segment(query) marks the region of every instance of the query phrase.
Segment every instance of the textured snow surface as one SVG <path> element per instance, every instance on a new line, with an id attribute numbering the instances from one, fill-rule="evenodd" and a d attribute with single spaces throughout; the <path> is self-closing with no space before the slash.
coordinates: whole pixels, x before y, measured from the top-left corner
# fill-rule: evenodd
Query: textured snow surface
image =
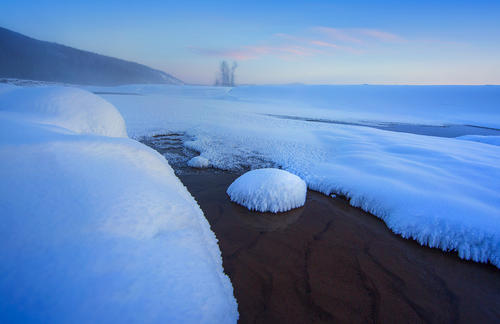
<path id="1" fill-rule="evenodd" d="M 231 200 L 246 207 L 251 210 L 266 212 L 270 211 L 274 213 L 287 211 L 305 205 L 307 187 L 305 182 L 297 176 L 287 171 L 273 168 L 265 168 L 249 171 L 239 177 L 228 187 L 227 192 Z"/>
<path id="2" fill-rule="evenodd" d="M 333 120 L 353 121 L 392 122 L 441 125 L 448 124 L 462 124 L 500 128 L 499 104 L 500 100 L 500 86 L 451 86 L 447 85 L 437 86 L 414 86 L 400 85 L 394 86 L 380 85 L 284 85 L 282 86 L 247 86 L 237 87 L 231 90 L 230 94 L 239 100 L 244 101 L 250 100 L 270 103 L 287 108 L 289 115 L 322 118 Z M 311 108 L 318 111 L 310 113 Z M 299 109 L 290 109 L 295 107 Z"/>
<path id="3" fill-rule="evenodd" d="M 196 168 L 207 168 L 211 165 L 210 164 L 209 160 L 201 156 L 198 156 L 194 157 L 187 162 L 188 166 Z"/>
<path id="4" fill-rule="evenodd" d="M 490 136 L 472 135 L 467 135 L 458 137 L 456 138 L 460 139 L 465 140 L 478 142 L 493 145 L 500 146 L 500 136 Z"/>
<path id="5" fill-rule="evenodd" d="M 70 93 L 79 110 L 90 110 L 78 113 L 84 120 L 73 119 L 68 129 L 52 125 L 47 121 L 55 116 L 53 110 L 46 111 L 34 100 L 33 107 L 37 115 L 36 122 L 29 116 L 30 104 L 19 95 L 22 104 L 18 114 L 12 97 L 0 101 L 10 103 L 10 112 L 0 111 L 0 323 L 235 323 L 238 317 L 237 306 L 228 277 L 223 273 L 221 257 L 215 236 L 198 205 L 176 176 L 164 158 L 153 150 L 131 139 L 81 134 L 72 127 L 77 125 L 116 136 L 124 135 L 124 128 L 108 127 L 103 119 L 96 129 L 86 117 L 102 108 L 112 124 L 118 122 L 113 106 L 83 91 L 71 89 L 59 90 L 39 88 L 32 99 L 50 98 L 49 103 L 57 103 L 56 115 L 72 102 L 65 101 Z M 45 112 L 48 116 L 43 124 L 39 123 Z M 56 93 L 63 97 L 58 101 Z"/>
<path id="6" fill-rule="evenodd" d="M 86 91 L 76 88 L 52 86 L 54 87 L 21 87 L 14 89 L 8 89 L 0 98 L 0 111 L 6 111 L 22 114 L 24 119 L 28 119 L 34 122 L 61 127 L 80 134 L 91 134 L 116 137 L 127 137 L 125 123 L 122 117 L 115 107 L 105 100 L 100 97 Z"/>

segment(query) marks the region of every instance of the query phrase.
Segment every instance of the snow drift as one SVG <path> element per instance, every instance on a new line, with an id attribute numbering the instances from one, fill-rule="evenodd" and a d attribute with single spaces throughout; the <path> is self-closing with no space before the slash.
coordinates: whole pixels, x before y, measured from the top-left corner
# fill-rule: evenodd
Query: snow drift
<path id="1" fill-rule="evenodd" d="M 493 145 L 500 146 L 500 136 L 490 136 L 472 135 L 467 135 L 463 136 L 457 137 L 457 139 L 472 141 Z"/>
<path id="2" fill-rule="evenodd" d="M 251 210 L 263 212 L 269 211 L 274 213 L 287 211 L 304 205 L 306 199 L 307 187 L 304 181 L 295 175 L 283 170 L 270 168 L 264 168 L 250 171 L 242 175 L 233 182 L 227 189 L 227 193 L 232 201 L 240 204 Z"/>
<path id="3" fill-rule="evenodd" d="M 108 102 L 99 97 L 81 89 L 65 87 L 33 87 L 29 88 L 20 88 L 8 91 L 4 95 L 0 96 L 0 111 L 6 111 L 22 114 L 22 118 L 36 122 L 45 124 L 58 126 L 80 134 L 91 134 L 116 137 L 127 137 L 125 123 L 119 112 Z"/>
<path id="4" fill-rule="evenodd" d="M 238 317 L 236 304 L 229 279 L 223 272 L 221 258 L 216 239 L 199 207 L 162 156 L 145 146 L 126 137 L 121 117 L 112 105 L 84 91 L 66 88 L 38 88 L 6 92 L 0 101 L 9 111 L 0 111 L 0 259 L 0 322 L 80 323 L 113 322 L 142 323 L 235 323 Z M 77 114 L 68 121 L 70 110 Z M 105 134 L 116 137 L 99 136 Z"/>

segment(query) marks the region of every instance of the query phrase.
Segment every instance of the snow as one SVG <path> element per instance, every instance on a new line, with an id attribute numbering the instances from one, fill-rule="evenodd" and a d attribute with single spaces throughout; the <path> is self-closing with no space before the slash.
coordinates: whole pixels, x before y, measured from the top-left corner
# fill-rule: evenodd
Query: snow
<path id="1" fill-rule="evenodd" d="M 228 187 L 227 192 L 231 200 L 246 207 L 250 210 L 265 212 L 269 211 L 274 213 L 287 211 L 305 205 L 307 187 L 304 181 L 297 176 L 284 170 L 268 168 L 254 170 L 249 171 L 239 177 Z"/>
<path id="2" fill-rule="evenodd" d="M 2 94 L 12 90 L 17 89 L 17 87 L 11 84 L 7 83 L 0 83 L 0 94 Z"/>
<path id="3" fill-rule="evenodd" d="M 271 108 L 285 115 L 320 118 L 329 120 L 377 123 L 381 122 L 386 123 L 390 122 L 435 125 L 460 124 L 500 128 L 500 120 L 498 110 L 498 104 L 500 100 L 500 86 L 485 85 L 481 86 L 414 86 L 400 85 L 396 86 L 380 85 L 286 85 L 282 86 L 245 86 L 233 88 L 229 94 L 236 100 L 259 102 L 284 108 L 284 109 Z"/>
<path id="4" fill-rule="evenodd" d="M 216 238 L 198 205 L 160 154 L 126 136 L 121 117 L 112 105 L 89 93 L 79 89 L 42 87 L 35 89 L 17 89 L 1 94 L 0 129 L 0 260 L 0 322 L 75 323 L 116 322 L 139 323 L 235 323 L 238 317 L 237 306 L 229 279 L 223 272 L 221 257 Z"/>
<path id="5" fill-rule="evenodd" d="M 22 114 L 22 118 L 35 122 L 64 128 L 79 134 L 91 134 L 116 137 L 127 137 L 125 123 L 121 115 L 111 104 L 100 97 L 83 90 L 75 88 L 53 86 L 55 87 L 27 87 L 7 90 L 0 98 L 0 110 L 18 114 Z"/>
<path id="6" fill-rule="evenodd" d="M 467 135 L 463 136 L 457 137 L 458 139 L 472 141 L 488 144 L 499 146 L 500 146 L 500 136 L 490 136 L 472 135 Z"/>
<path id="7" fill-rule="evenodd" d="M 425 245 L 458 252 L 460 257 L 480 262 L 490 262 L 500 268 L 500 147 L 464 140 L 393 132 L 366 127 L 277 118 L 269 115 L 289 115 L 333 119 L 344 117 L 350 119 L 375 117 L 371 120 L 416 122 L 433 121 L 437 124 L 456 122 L 479 125 L 500 125 L 500 117 L 496 107 L 500 97 L 500 86 L 445 87 L 353 86 L 310 87 L 290 86 L 284 94 L 279 87 L 248 87 L 231 89 L 195 86 L 144 86 L 119 89 L 115 91 L 138 91 L 145 96 L 103 95 L 120 110 L 126 121 L 128 133 L 135 138 L 168 132 L 180 132 L 193 139 L 183 143 L 187 148 L 197 150 L 216 168 L 236 170 L 277 166 L 301 177 L 311 189 L 327 194 L 345 195 L 353 206 L 357 206 L 384 220 L 388 227 L 401 236 L 413 239 Z M 335 103 L 339 110 L 326 108 L 328 102 Z M 266 92 L 265 96 L 251 92 Z"/>
<path id="8" fill-rule="evenodd" d="M 209 160 L 201 156 L 198 156 L 194 157 L 187 162 L 188 166 L 195 168 L 207 168 L 211 165 L 210 164 Z"/>

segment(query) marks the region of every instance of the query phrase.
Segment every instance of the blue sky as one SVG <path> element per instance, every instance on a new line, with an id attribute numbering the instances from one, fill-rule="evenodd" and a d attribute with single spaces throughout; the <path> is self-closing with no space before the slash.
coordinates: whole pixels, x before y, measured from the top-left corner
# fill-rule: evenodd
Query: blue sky
<path id="1" fill-rule="evenodd" d="M 211 84 L 214 80 L 218 62 L 223 59 L 238 61 L 237 79 L 238 83 L 286 83 L 297 82 L 314 84 L 359 83 L 416 84 L 500 84 L 500 1 L 247 1 L 109 1 L 15 0 L 2 3 L 0 13 L 0 25 L 33 37 L 142 63 L 163 70 L 191 83 Z"/>

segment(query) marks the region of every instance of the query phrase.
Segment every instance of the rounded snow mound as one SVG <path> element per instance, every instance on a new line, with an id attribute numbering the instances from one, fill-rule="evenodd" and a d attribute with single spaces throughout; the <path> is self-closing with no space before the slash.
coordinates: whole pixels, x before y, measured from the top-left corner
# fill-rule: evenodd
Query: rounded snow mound
<path id="1" fill-rule="evenodd" d="M 238 178 L 227 188 L 227 193 L 232 201 L 242 205 L 251 210 L 266 212 L 270 211 L 274 213 L 287 211 L 305 205 L 307 188 L 306 183 L 299 177 L 284 170 L 268 168 L 249 171 Z"/>
<path id="2" fill-rule="evenodd" d="M 29 119 L 37 122 L 59 126 L 79 134 L 91 134 L 115 137 L 127 137 L 125 123 L 121 115 L 114 106 L 102 98 L 82 89 L 67 87 L 21 87 L 0 95 L 0 111 L 8 111 L 17 113 L 21 113 Z"/>
<path id="3" fill-rule="evenodd" d="M 194 157 L 187 162 L 188 166 L 196 168 L 207 168 L 211 165 L 210 164 L 209 160 L 201 156 L 198 156 Z"/>

